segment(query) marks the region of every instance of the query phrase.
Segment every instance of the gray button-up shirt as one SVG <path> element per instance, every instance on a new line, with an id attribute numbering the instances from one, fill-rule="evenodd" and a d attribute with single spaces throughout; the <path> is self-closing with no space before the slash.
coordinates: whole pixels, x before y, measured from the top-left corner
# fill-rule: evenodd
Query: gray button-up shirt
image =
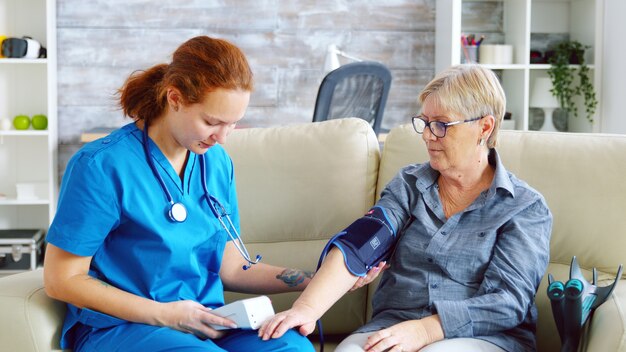
<path id="1" fill-rule="evenodd" d="M 389 260 L 390 267 L 382 276 L 380 284 L 373 298 L 373 319 L 356 332 L 375 331 L 407 320 L 418 319 L 434 314 L 439 314 L 446 338 L 471 337 L 487 340 L 508 351 L 530 351 L 536 349 L 535 333 L 537 313 L 534 297 L 548 263 L 552 217 L 543 196 L 505 169 L 496 151 L 492 148 L 489 158 L 490 165 L 495 165 L 495 176 L 489 189 L 485 191 L 466 209 L 446 219 L 439 196 L 437 182 L 439 175 L 428 163 L 404 167 L 385 188 L 377 205 L 385 208 L 390 219 L 399 230 L 395 252 Z"/>

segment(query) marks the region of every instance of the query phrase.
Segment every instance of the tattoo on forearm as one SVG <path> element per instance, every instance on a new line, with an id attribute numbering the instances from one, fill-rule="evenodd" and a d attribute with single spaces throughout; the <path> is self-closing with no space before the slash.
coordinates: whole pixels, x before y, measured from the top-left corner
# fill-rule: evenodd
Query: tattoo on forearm
<path id="1" fill-rule="evenodd" d="M 91 280 L 93 280 L 99 282 L 101 285 L 105 287 L 107 287 L 111 286 L 107 283 L 101 280 L 91 277 L 88 278 Z"/>
<path id="2" fill-rule="evenodd" d="M 275 277 L 280 280 L 281 280 L 290 287 L 294 287 L 304 282 L 306 278 L 312 278 L 314 274 L 312 272 L 295 269 L 284 269 L 280 274 Z"/>

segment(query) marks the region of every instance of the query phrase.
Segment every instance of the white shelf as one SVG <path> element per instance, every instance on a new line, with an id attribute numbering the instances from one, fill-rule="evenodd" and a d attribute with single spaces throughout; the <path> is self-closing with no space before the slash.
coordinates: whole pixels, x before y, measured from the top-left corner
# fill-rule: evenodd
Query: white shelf
<path id="1" fill-rule="evenodd" d="M 12 120 L 14 116 L 22 114 L 32 117 L 37 114 L 46 114 L 48 121 L 47 130 L 13 130 L 0 130 L 0 193 L 6 195 L 0 202 L 0 229 L 23 228 L 36 228 L 47 229 L 55 215 L 58 188 L 57 151 L 58 147 L 57 132 L 57 113 L 56 0 L 0 0 L 0 33 L 8 37 L 18 37 L 28 36 L 38 41 L 46 48 L 47 58 L 28 59 L 18 58 L 0 58 L 0 117 Z M 25 183 L 33 183 L 38 185 L 36 194 L 39 198 L 16 199 L 16 186 Z"/>
<path id="2" fill-rule="evenodd" d="M 530 64 L 529 67 L 529 69 L 534 70 L 547 70 L 551 67 L 550 66 L 549 64 Z M 591 70 L 593 70 L 595 69 L 595 65 L 591 64 L 586 66 Z M 570 68 L 577 68 L 581 65 L 569 65 Z"/>
<path id="3" fill-rule="evenodd" d="M 512 113 L 516 128 L 520 130 L 529 130 L 531 122 L 530 93 L 536 78 L 546 77 L 550 64 L 530 64 L 530 48 L 537 43 L 531 41 L 531 35 L 549 40 L 563 36 L 591 47 L 585 53 L 586 62 L 591 72 L 598 102 L 593 124 L 588 122 L 584 114 L 585 110 L 581 99 L 577 102 L 579 114 L 578 118 L 568 118 L 568 131 L 579 132 L 598 132 L 600 124 L 602 69 L 597 63 L 602 62 L 602 24 L 604 0 L 519 0 L 479 1 L 486 4 L 502 3 L 500 10 L 496 5 L 491 6 L 492 11 L 485 14 L 492 21 L 499 22 L 498 13 L 501 9 L 501 30 L 493 29 L 497 27 L 490 23 L 490 28 L 480 32 L 480 24 L 474 20 L 482 14 L 463 12 L 464 5 L 475 7 L 476 0 L 437 0 L 435 60 L 436 73 L 450 66 L 459 64 L 461 60 L 461 34 L 487 35 L 483 44 L 507 44 L 513 47 L 512 64 L 502 65 L 485 64 L 484 66 L 497 72 L 501 79 L 507 98 L 507 111 Z M 464 20 L 468 21 L 469 29 L 464 26 Z"/>
<path id="4" fill-rule="evenodd" d="M 48 63 L 48 59 L 44 58 L 38 59 L 32 59 L 10 58 L 0 58 L 0 65 L 13 65 L 28 64 L 32 64 L 39 65 L 37 64 L 45 65 Z"/>
<path id="5" fill-rule="evenodd" d="M 0 199 L 0 206 L 5 205 L 48 205 L 50 204 L 49 200 L 45 199 L 29 199 L 27 200 L 11 198 L 6 198 L 4 199 Z"/>
<path id="6" fill-rule="evenodd" d="M 39 137 L 46 137 L 50 135 L 50 132 L 47 130 L 10 130 L 8 131 L 0 131 L 0 136 L 9 136 L 26 137 L 30 136 Z"/>
<path id="7" fill-rule="evenodd" d="M 486 67 L 493 70 L 523 70 L 527 69 L 527 65 L 519 64 L 505 64 L 507 65 L 501 64 L 483 64 L 482 66 Z"/>

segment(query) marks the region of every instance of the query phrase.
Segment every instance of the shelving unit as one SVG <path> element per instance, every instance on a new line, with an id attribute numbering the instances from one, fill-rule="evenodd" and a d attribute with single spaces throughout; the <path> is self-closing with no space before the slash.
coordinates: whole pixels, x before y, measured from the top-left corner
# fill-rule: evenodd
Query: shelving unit
<path id="1" fill-rule="evenodd" d="M 28 36 L 40 42 L 47 50 L 47 59 L 0 58 L 0 118 L 7 118 L 12 121 L 15 115 L 24 114 L 31 117 L 36 114 L 45 114 L 49 120 L 47 130 L 0 130 L 0 193 L 4 195 L 0 200 L 0 229 L 47 229 L 55 213 L 58 192 L 57 167 L 57 105 L 56 30 L 56 2 L 52 0 L 0 0 L 0 34 L 10 37 L 19 37 Z M 37 185 L 34 198 L 17 199 L 16 184 L 33 183 Z"/>
<path id="2" fill-rule="evenodd" d="M 584 115 L 585 110 L 582 101 L 578 101 L 579 118 L 568 117 L 568 132 L 598 132 L 601 107 L 601 68 L 594 63 L 601 62 L 602 48 L 602 20 L 604 0 L 482 0 L 437 0 L 437 6 L 435 59 L 436 73 L 452 65 L 459 64 L 461 60 L 461 33 L 485 34 L 484 44 L 505 44 L 513 46 L 513 63 L 505 65 L 484 65 L 499 74 L 507 97 L 507 111 L 511 113 L 517 130 L 528 130 L 532 128 L 531 119 L 535 112 L 530 106 L 530 96 L 534 81 L 539 77 L 547 77 L 548 64 L 530 64 L 530 51 L 543 44 L 539 38 L 556 38 L 560 36 L 578 41 L 591 47 L 585 54 L 585 59 L 592 72 L 598 105 L 593 124 L 587 121 Z M 487 14 L 485 25 L 482 29 L 476 20 L 483 8 L 497 10 Z M 502 24 L 494 29 L 493 22 Z"/>

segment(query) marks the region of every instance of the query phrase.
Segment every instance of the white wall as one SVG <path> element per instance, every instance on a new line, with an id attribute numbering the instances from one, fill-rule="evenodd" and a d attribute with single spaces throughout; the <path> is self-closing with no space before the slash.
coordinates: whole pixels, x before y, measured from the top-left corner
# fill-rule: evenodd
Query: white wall
<path id="1" fill-rule="evenodd" d="M 602 69 L 603 79 L 601 90 L 602 104 L 600 132 L 626 134 L 625 92 L 626 88 L 626 22 L 623 15 L 626 14 L 626 1 L 622 0 L 605 0 L 604 19 L 604 51 L 602 57 Z"/>

